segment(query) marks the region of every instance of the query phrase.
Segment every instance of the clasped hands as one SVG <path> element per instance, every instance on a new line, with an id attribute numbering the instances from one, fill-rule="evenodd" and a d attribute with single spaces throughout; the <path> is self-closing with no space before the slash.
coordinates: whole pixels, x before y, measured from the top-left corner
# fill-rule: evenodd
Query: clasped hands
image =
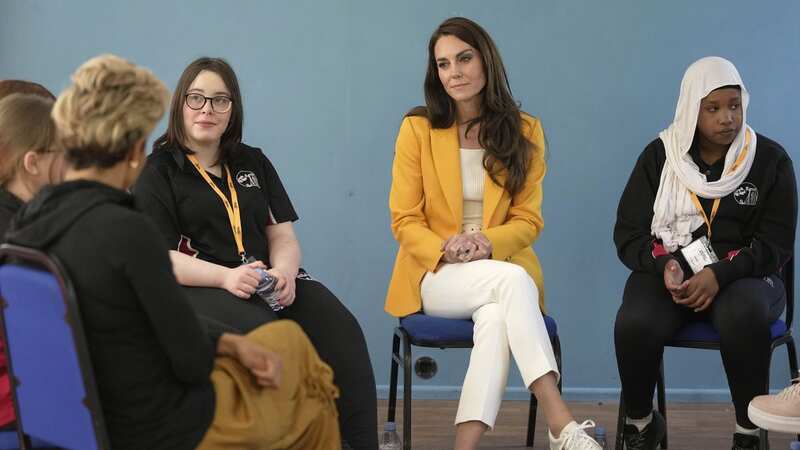
<path id="1" fill-rule="evenodd" d="M 713 301 L 719 290 L 719 284 L 713 271 L 708 266 L 688 279 L 684 281 L 684 273 L 680 265 L 677 260 L 671 259 L 666 265 L 664 271 L 664 282 L 665 286 L 670 293 L 674 302 L 691 309 L 695 312 L 700 312 L 707 309 Z"/>
<path id="2" fill-rule="evenodd" d="M 490 258 L 492 251 L 492 245 L 488 238 L 481 232 L 471 232 L 465 233 L 457 234 L 447 239 L 442 245 L 441 249 L 444 253 L 443 258 L 444 262 L 451 263 L 463 263 L 477 260 Z"/>

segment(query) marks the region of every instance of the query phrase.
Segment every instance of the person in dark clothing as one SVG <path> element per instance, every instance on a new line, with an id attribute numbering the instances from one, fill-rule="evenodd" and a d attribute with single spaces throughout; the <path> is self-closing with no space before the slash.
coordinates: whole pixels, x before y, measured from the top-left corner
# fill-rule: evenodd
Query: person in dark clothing
<path id="1" fill-rule="evenodd" d="M 61 159 L 53 147 L 55 128 L 50 117 L 50 111 L 55 97 L 46 89 L 38 84 L 20 80 L 1 80 L 0 85 L 0 243 L 11 220 L 25 201 L 29 200 L 43 185 L 60 180 L 62 168 Z M 0 428 L 12 424 L 15 418 L 11 395 L 11 391 L 2 339 L 0 337 Z"/>
<path id="2" fill-rule="evenodd" d="M 172 274 L 168 251 L 151 220 L 135 209 L 132 195 L 126 193 L 143 167 L 145 139 L 164 112 L 169 92 L 153 74 L 111 54 L 89 60 L 72 75 L 73 83 L 57 100 L 53 112 L 68 165 L 64 183 L 45 188 L 17 214 L 7 235 L 8 242 L 42 250 L 58 258 L 74 285 L 109 436 L 113 449 L 280 449 L 340 449 L 332 370 L 320 360 L 302 329 L 289 321 L 274 322 L 243 336 L 212 328 L 204 331 Z"/>
<path id="3" fill-rule="evenodd" d="M 745 123 L 749 95 L 734 65 L 719 57 L 707 57 L 692 64 L 684 76 L 674 122 L 646 147 L 638 160 L 620 200 L 613 236 L 620 259 L 633 272 L 627 280 L 615 325 L 616 354 L 627 412 L 625 438 L 627 449 L 654 449 L 665 432 L 664 419 L 652 409 L 652 396 L 665 343 L 688 321 L 709 321 L 721 336 L 721 354 L 736 413 L 736 432 L 733 438 L 733 449 L 759 449 L 758 428 L 747 418 L 747 405 L 754 396 L 766 393 L 770 347 L 770 324 L 781 315 L 786 301 L 781 269 L 793 254 L 797 211 L 796 188 L 792 161 L 781 145 L 755 132 Z"/>
<path id="4" fill-rule="evenodd" d="M 201 58 L 189 64 L 180 78 L 173 98 L 167 132 L 158 139 L 134 190 L 137 206 L 155 222 L 169 248 L 174 271 L 179 283 L 186 286 L 192 306 L 202 315 L 212 317 L 245 332 L 276 317 L 295 320 L 308 335 L 323 360 L 332 366 L 341 395 L 337 403 L 343 439 L 355 450 L 373 450 L 377 448 L 377 407 L 374 376 L 364 336 L 356 319 L 322 283 L 311 278 L 300 266 L 301 252 L 292 224 L 298 217 L 273 165 L 260 150 L 241 143 L 243 115 L 242 98 L 234 71 L 223 59 Z M 259 279 L 258 268 L 265 269 L 277 279 L 276 291 L 282 308 L 276 313 L 255 292 Z"/>

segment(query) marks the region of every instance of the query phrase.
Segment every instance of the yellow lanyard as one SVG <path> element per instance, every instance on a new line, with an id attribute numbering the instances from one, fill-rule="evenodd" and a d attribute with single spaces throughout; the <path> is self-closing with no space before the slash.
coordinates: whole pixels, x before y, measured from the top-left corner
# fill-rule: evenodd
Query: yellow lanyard
<path id="1" fill-rule="evenodd" d="M 243 234 L 241 224 L 241 219 L 237 192 L 227 165 L 223 165 L 227 178 L 227 183 L 231 197 L 230 203 L 223 193 L 211 179 L 207 173 L 200 165 L 195 155 L 191 154 L 186 156 L 192 163 L 195 168 L 207 183 L 220 198 L 227 212 L 237 249 L 243 263 L 247 262 L 243 243 Z"/>
<path id="2" fill-rule="evenodd" d="M 718 211 L 718 209 L 722 198 L 715 199 L 712 207 L 711 216 L 707 216 L 700 202 L 698 197 L 695 193 L 690 191 L 691 197 L 693 202 L 703 218 L 707 226 L 707 236 L 710 242 L 712 233 L 711 226 Z M 729 169 L 727 173 L 733 172 L 744 160 L 749 150 L 750 140 L 750 134 L 746 130 L 745 146 L 735 162 Z"/>

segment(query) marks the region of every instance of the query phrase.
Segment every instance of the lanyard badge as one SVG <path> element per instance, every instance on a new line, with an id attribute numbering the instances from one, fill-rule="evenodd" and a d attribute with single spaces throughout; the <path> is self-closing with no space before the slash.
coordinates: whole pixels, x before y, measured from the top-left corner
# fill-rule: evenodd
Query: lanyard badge
<path id="1" fill-rule="evenodd" d="M 690 192 L 691 199 L 702 217 L 707 227 L 707 234 L 698 239 L 681 249 L 681 252 L 690 266 L 693 272 L 697 273 L 706 266 L 718 261 L 718 257 L 711 246 L 712 224 L 717 214 L 721 201 L 720 197 L 714 200 L 710 216 L 708 216 L 702 206 L 696 193 Z M 749 132 L 746 132 L 744 148 L 733 165 L 729 168 L 728 173 L 734 171 L 744 160 L 748 152 L 751 139 Z"/>
<path id="2" fill-rule="evenodd" d="M 718 258 L 710 243 L 709 239 L 705 236 L 702 236 L 680 250 L 682 254 L 690 266 L 692 271 L 696 274 L 708 265 L 717 262 Z"/>
<path id="3" fill-rule="evenodd" d="M 186 156 L 198 172 L 221 200 L 226 210 L 235 242 L 237 247 L 237 251 L 241 258 L 243 264 L 248 263 L 243 244 L 243 235 L 241 223 L 241 218 L 237 192 L 234 185 L 230 171 L 227 165 L 222 165 L 226 174 L 228 188 L 232 199 L 229 201 L 201 166 L 196 156 L 192 154 Z"/>

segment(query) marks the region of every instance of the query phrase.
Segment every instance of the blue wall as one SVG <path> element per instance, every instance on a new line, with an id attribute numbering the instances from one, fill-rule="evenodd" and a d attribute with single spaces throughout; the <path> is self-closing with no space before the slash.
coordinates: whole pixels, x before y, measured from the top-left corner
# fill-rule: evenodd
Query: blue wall
<path id="1" fill-rule="evenodd" d="M 186 63 L 201 55 L 224 56 L 237 68 L 245 98 L 245 141 L 263 148 L 278 168 L 302 218 L 297 227 L 305 253 L 305 265 L 343 299 L 364 326 L 379 386 L 388 384 L 390 337 L 395 321 L 383 312 L 383 300 L 396 245 L 390 233 L 387 200 L 395 134 L 404 111 L 421 102 L 427 39 L 437 24 L 448 16 L 463 15 L 477 20 L 492 34 L 503 55 L 515 95 L 527 111 L 542 118 L 550 145 L 549 171 L 545 184 L 545 232 L 535 246 L 543 262 L 550 311 L 559 321 L 565 356 L 565 386 L 572 399 L 610 396 L 619 387 L 612 343 L 612 326 L 627 271 L 616 258 L 611 235 L 618 198 L 639 151 L 671 121 L 683 70 L 695 59 L 708 55 L 726 56 L 737 65 L 752 94 L 749 116 L 752 127 L 782 143 L 797 161 L 800 144 L 797 79 L 800 72 L 800 4 L 789 1 L 768 2 L 761 7 L 745 0 L 644 2 L 633 0 L 605 2 L 557 1 L 324 1 L 190 1 L 86 2 L 9 0 L 0 2 L 0 78 L 36 79 L 58 93 L 68 82 L 68 76 L 79 64 L 98 53 L 113 52 L 150 68 L 172 88 Z M 673 398 L 714 399 L 728 395 L 718 352 L 669 350 L 665 363 Z M 428 382 L 418 381 L 421 395 L 452 396 L 462 379 L 467 362 L 467 351 L 430 352 L 440 363 L 440 374 Z M 785 384 L 788 371 L 783 350 L 773 365 L 773 387 Z M 516 370 L 509 385 L 522 388 Z"/>

